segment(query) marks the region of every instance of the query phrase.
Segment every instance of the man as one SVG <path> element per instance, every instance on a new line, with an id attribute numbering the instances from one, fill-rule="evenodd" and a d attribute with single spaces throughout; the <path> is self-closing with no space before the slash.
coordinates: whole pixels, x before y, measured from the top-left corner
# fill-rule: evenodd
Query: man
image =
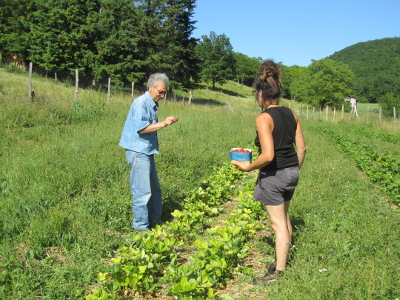
<path id="1" fill-rule="evenodd" d="M 357 98 L 352 98 L 354 97 L 350 98 L 351 108 L 350 116 L 351 115 L 352 117 L 353 113 L 358 119 L 358 115 L 357 104 L 359 102 Z"/>
<path id="2" fill-rule="evenodd" d="M 147 85 L 147 92 L 134 100 L 129 111 L 122 134 L 119 145 L 126 149 L 126 159 L 131 168 L 130 175 L 130 182 L 133 199 L 133 210 L 134 218 L 131 226 L 138 231 L 145 231 L 149 229 L 149 226 L 161 223 L 162 205 L 161 189 L 156 169 L 154 158 L 154 154 L 158 154 L 158 141 L 157 132 L 158 130 L 174 123 L 178 120 L 172 116 L 168 116 L 164 121 L 158 122 L 157 112 L 158 110 L 158 103 L 166 94 L 169 83 L 168 77 L 162 73 L 155 73 L 150 76 Z"/>

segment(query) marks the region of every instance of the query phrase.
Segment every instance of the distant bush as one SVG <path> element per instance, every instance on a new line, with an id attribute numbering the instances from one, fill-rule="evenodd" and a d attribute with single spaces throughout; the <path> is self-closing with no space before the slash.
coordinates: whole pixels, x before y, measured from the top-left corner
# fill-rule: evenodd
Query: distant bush
<path id="1" fill-rule="evenodd" d="M 397 118 L 399 114 L 398 111 L 400 108 L 400 96 L 396 96 L 396 95 L 392 93 L 388 93 L 379 98 L 378 102 L 382 108 L 383 115 L 386 117 L 393 117 L 393 108 L 396 107 L 396 116 Z"/>
<path id="2" fill-rule="evenodd" d="M 27 72 L 23 69 L 22 69 L 19 67 L 12 64 L 5 64 L 7 65 L 3 65 L 5 66 L 5 70 L 10 73 L 21 74 L 23 74 Z"/>

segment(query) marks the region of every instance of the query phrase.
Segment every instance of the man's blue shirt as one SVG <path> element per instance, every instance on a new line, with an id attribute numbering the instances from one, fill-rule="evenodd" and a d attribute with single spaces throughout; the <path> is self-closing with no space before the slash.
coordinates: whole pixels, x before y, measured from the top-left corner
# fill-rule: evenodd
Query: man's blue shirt
<path id="1" fill-rule="evenodd" d="M 158 103 L 153 100 L 147 91 L 144 95 L 140 96 L 134 100 L 129 111 L 122 134 L 119 145 L 124 148 L 149 155 L 154 154 L 158 154 L 158 144 L 157 131 L 145 134 L 140 134 L 139 132 L 151 124 L 154 124 L 158 122 L 157 112 L 158 110 Z"/>

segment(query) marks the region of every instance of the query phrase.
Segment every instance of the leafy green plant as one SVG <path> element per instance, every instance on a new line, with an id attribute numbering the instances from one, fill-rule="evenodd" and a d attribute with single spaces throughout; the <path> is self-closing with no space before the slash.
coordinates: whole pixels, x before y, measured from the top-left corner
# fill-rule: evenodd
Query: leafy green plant
<path id="1" fill-rule="evenodd" d="M 333 139 L 338 146 L 347 154 L 351 156 L 357 163 L 358 167 L 367 174 L 372 181 L 382 186 L 382 190 L 392 198 L 395 203 L 400 203 L 400 178 L 399 174 L 400 166 L 400 160 L 394 159 L 387 155 L 379 154 L 370 147 L 348 139 L 325 128 L 319 127 L 318 131 Z"/>

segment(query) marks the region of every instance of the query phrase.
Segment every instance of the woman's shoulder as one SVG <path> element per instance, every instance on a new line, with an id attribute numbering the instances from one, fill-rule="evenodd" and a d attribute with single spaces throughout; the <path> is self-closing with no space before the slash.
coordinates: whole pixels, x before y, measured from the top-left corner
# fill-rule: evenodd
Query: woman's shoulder
<path id="1" fill-rule="evenodd" d="M 273 120 L 271 115 L 266 111 L 264 111 L 260 113 L 256 118 L 256 122 L 269 122 Z"/>

